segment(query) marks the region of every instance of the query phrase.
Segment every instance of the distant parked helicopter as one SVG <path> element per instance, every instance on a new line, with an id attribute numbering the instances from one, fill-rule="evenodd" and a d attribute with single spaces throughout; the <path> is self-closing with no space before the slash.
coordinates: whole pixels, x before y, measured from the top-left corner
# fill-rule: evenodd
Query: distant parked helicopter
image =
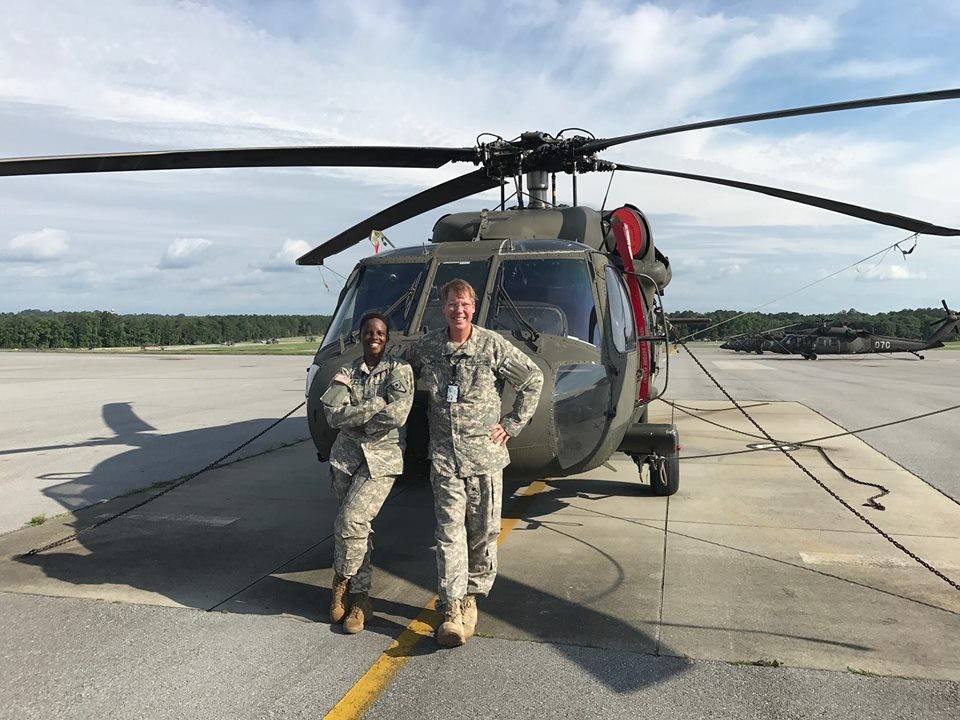
<path id="1" fill-rule="evenodd" d="M 739 352 L 755 353 L 762 355 L 764 351 L 778 352 L 773 347 L 780 347 L 779 352 L 786 352 L 782 345 L 785 335 L 784 331 L 802 323 L 798 322 L 757 332 L 744 333 L 727 337 L 719 348 Z M 796 331 L 796 334 L 808 334 L 816 331 L 814 329 Z"/>
<path id="2" fill-rule="evenodd" d="M 926 340 L 916 340 L 877 335 L 865 330 L 852 328 L 845 325 L 829 326 L 821 325 L 811 330 L 785 334 L 782 339 L 771 339 L 763 342 L 761 350 L 781 354 L 797 354 L 808 360 L 816 360 L 818 355 L 837 354 L 856 354 L 908 352 L 923 360 L 921 351 L 942 346 L 951 333 L 960 331 L 960 316 L 949 308 L 946 301 L 941 300 L 946 316 L 929 324 L 935 328 Z"/>
<path id="3" fill-rule="evenodd" d="M 750 353 L 763 354 L 764 347 L 765 343 L 770 342 L 771 337 L 760 334 L 751 334 L 749 335 L 742 335 L 728 338 L 720 347 L 722 349 L 733 350 L 737 352 L 745 352 Z"/>

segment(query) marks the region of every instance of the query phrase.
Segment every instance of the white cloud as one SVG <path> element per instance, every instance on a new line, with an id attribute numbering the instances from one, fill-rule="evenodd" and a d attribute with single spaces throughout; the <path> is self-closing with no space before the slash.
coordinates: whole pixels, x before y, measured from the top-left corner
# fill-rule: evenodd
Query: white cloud
<path id="1" fill-rule="evenodd" d="M 263 285 L 269 281 L 268 276 L 258 267 L 245 272 L 241 272 L 234 275 L 200 279 L 195 285 L 199 291 L 212 293 L 227 289 L 243 288 Z"/>
<path id="2" fill-rule="evenodd" d="M 203 238 L 178 238 L 169 244 L 164 253 L 158 266 L 163 269 L 181 269 L 193 267 L 203 262 L 206 251 L 213 245 L 210 241 Z"/>
<path id="3" fill-rule="evenodd" d="M 34 263 L 41 262 L 49 262 L 60 258 L 65 255 L 68 249 L 70 240 L 70 234 L 62 229 L 44 228 L 36 232 L 20 234 L 10 240 L 2 253 L 2 257 L 9 260 Z"/>
<path id="4" fill-rule="evenodd" d="M 286 239 L 279 250 L 271 254 L 267 260 L 253 266 L 267 272 L 291 272 L 300 269 L 296 264 L 296 259 L 311 250 L 312 246 L 302 240 L 296 240 Z"/>
<path id="5" fill-rule="evenodd" d="M 921 271 L 914 271 L 902 265 L 894 265 L 885 266 L 875 266 L 859 273 L 856 279 L 862 281 L 883 281 L 888 280 L 893 281 L 927 279 L 927 274 Z"/>
<path id="6" fill-rule="evenodd" d="M 7 0 L 0 16 L 0 155 L 13 156 L 175 148 L 302 144 L 469 145 L 485 129 L 511 138 L 524 130 L 582 126 L 603 137 L 708 118 L 953 85 L 948 69 L 958 66 L 955 38 L 945 29 L 938 40 L 895 46 L 904 14 L 867 9 L 862 3 L 819 0 L 788 7 L 757 3 L 586 0 L 574 6 L 554 0 L 511 0 L 491 24 L 491 10 L 474 2 L 201 3 L 166 0 L 108 0 L 80 5 L 65 0 Z M 329 309 L 337 293 L 324 294 L 318 274 L 291 273 L 296 255 L 403 197 L 474 168 L 467 163 L 432 169 L 375 168 L 194 171 L 5 179 L 0 201 L 0 239 L 43 224 L 70 228 L 70 254 L 97 260 L 92 289 L 105 307 L 253 308 Z M 604 159 L 775 185 L 954 226 L 960 223 L 954 189 L 960 184 L 960 150 L 954 137 L 955 104 L 942 102 L 690 132 L 611 148 Z M 778 295 L 790 275 L 770 268 L 796 264 L 801 285 L 817 264 L 834 270 L 902 238 L 904 233 L 768 197 L 690 181 L 617 173 L 607 207 L 630 201 L 651 216 L 658 246 L 676 262 L 669 303 L 701 291 L 709 305 L 728 305 L 727 298 Z M 927 271 L 931 287 L 960 272 L 960 257 L 951 240 L 931 239 L 910 260 Z M 437 210 L 388 231 L 398 246 L 420 243 L 439 213 L 493 206 L 497 192 Z M 855 289 L 872 303 L 910 305 L 915 283 L 864 283 Z M 48 288 L 62 282 L 35 282 L 0 302 L 40 307 Z M 580 177 L 580 201 L 599 206 L 608 178 L 597 174 Z M 371 248 L 365 242 L 333 259 L 342 275 Z M 193 267 L 219 249 L 215 272 L 162 272 L 160 268 Z M 922 251 L 937 243 L 937 267 L 922 266 Z M 797 305 L 828 301 L 815 292 L 796 296 Z M 569 179 L 560 176 L 560 202 L 571 201 Z M 16 267 L 60 269 L 60 262 Z"/>
<path id="7" fill-rule="evenodd" d="M 826 50 L 832 45 L 835 32 L 829 20 L 812 16 L 800 17 L 778 16 L 753 18 L 727 15 L 721 12 L 699 15 L 684 9 L 672 10 L 649 3 L 619 10 L 607 2 L 588 2 L 581 8 L 579 16 L 570 23 L 568 42 L 582 45 L 596 43 L 607 48 L 606 61 L 622 82 L 651 84 L 654 100 L 674 113 L 688 111 L 693 101 L 728 85 L 745 71 L 763 62 L 780 56 Z"/>
<path id="8" fill-rule="evenodd" d="M 68 279 L 75 281 L 86 281 L 94 276 L 95 264 L 90 261 L 81 261 L 66 263 L 39 263 L 0 267 L 0 277 L 9 278 L 11 283 L 17 280 Z"/>
<path id="9" fill-rule="evenodd" d="M 829 77 L 853 80 L 871 80 L 902 77 L 917 75 L 931 67 L 933 60 L 929 58 L 916 58 L 912 59 L 904 58 L 905 59 L 875 60 L 867 60 L 859 59 L 846 61 L 828 70 L 827 75 Z"/>

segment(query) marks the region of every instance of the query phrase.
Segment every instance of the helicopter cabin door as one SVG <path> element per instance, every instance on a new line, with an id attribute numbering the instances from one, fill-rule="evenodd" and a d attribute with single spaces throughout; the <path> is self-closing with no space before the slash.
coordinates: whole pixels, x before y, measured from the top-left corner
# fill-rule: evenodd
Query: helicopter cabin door
<path id="1" fill-rule="evenodd" d="M 815 346 L 815 352 L 819 354 L 840 354 L 840 346 L 839 341 L 836 337 L 826 336 L 821 336 L 817 338 Z"/>

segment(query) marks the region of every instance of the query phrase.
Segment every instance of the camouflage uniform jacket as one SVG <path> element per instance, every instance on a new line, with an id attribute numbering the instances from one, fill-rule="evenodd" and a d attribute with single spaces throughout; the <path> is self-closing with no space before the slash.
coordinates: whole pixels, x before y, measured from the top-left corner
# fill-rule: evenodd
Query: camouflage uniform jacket
<path id="1" fill-rule="evenodd" d="M 339 371 L 351 378 L 350 388 L 333 380 L 321 399 L 327 421 L 331 427 L 340 429 L 331 451 L 330 464 L 334 468 L 350 475 L 366 460 L 371 477 L 396 476 L 403 472 L 403 442 L 399 430 L 405 423 L 412 404 L 415 386 L 412 370 L 407 362 L 399 358 L 385 357 L 371 370 L 361 357 Z"/>
<path id="2" fill-rule="evenodd" d="M 411 363 L 428 393 L 428 416 L 430 436 L 429 454 L 435 473 L 449 477 L 465 477 L 499 471 L 509 464 L 508 449 L 490 440 L 491 427 L 499 422 L 511 437 L 517 436 L 536 411 L 543 382 L 542 372 L 530 358 L 498 334 L 474 325 L 469 339 L 460 346 L 449 341 L 447 328 L 440 328 L 426 333 L 410 351 Z M 501 417 L 501 401 L 504 382 L 509 382 L 518 392 L 511 412 Z M 448 386 L 458 386 L 457 399 L 453 403 L 448 401 Z"/>

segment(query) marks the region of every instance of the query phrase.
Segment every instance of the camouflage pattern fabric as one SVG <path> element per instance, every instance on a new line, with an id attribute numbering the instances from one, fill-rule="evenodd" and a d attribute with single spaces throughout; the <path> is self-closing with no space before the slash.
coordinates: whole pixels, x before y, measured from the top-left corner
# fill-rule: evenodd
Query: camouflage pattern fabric
<path id="1" fill-rule="evenodd" d="M 351 378 L 350 387 L 333 381 L 320 400 L 329 425 L 340 430 L 331 450 L 330 465 L 348 475 L 352 475 L 363 462 L 367 463 L 372 477 L 394 476 L 403 473 L 404 438 L 400 430 L 406 421 L 413 401 L 415 383 L 411 366 L 402 359 L 385 357 L 371 370 L 361 357 L 339 371 Z"/>
<path id="2" fill-rule="evenodd" d="M 460 346 L 449 341 L 446 327 L 428 332 L 414 345 L 410 353 L 410 360 L 428 394 L 429 455 L 433 469 L 441 476 L 466 477 L 501 470 L 509 464 L 508 449 L 490 441 L 491 426 L 499 422 L 511 437 L 517 436 L 536 411 L 543 382 L 542 372 L 531 359 L 497 333 L 473 325 L 470 338 Z M 501 398 L 505 381 L 517 389 L 517 397 L 511 412 L 501 417 Z M 457 402 L 447 402 L 447 393 L 450 386 L 458 387 Z"/>
<path id="3" fill-rule="evenodd" d="M 436 539 L 437 543 L 438 593 L 443 604 L 453 599 L 461 599 L 468 593 L 485 597 L 493 585 L 497 570 L 497 542 L 500 530 L 502 502 L 502 470 L 490 473 L 463 478 L 441 476 L 431 471 L 431 478 L 437 522 Z"/>
<path id="4" fill-rule="evenodd" d="M 328 423 L 339 432 L 332 448 L 330 462 L 333 491 L 340 504 L 334 527 L 334 569 L 339 575 L 350 579 L 349 588 L 351 593 L 369 592 L 371 579 L 370 554 L 372 549 L 371 524 L 389 493 L 396 476 L 402 474 L 404 439 L 401 430 L 412 406 L 415 384 L 411 366 L 402 359 L 385 357 L 373 368 L 368 368 L 362 357 L 338 371 L 351 378 L 350 387 L 333 381 L 320 400 Z"/>
<path id="5" fill-rule="evenodd" d="M 352 476 L 331 467 L 332 489 L 340 504 L 339 511 L 334 524 L 334 569 L 340 577 L 349 578 L 349 593 L 369 593 L 372 576 L 370 561 L 373 545 L 371 524 L 385 501 L 396 479 L 390 476 L 371 478 L 367 466 L 363 463 Z"/>
<path id="6" fill-rule="evenodd" d="M 411 350 L 410 360 L 428 394 L 429 452 L 437 522 L 436 534 L 439 593 L 442 603 L 461 598 L 468 592 L 486 596 L 492 586 L 497 570 L 496 558 L 502 499 L 502 469 L 510 463 L 508 449 L 490 440 L 491 427 L 499 422 L 510 437 L 516 437 L 536 411 L 544 375 L 532 360 L 497 333 L 473 325 L 469 339 L 461 345 L 449 342 L 447 328 L 427 332 Z M 511 412 L 501 416 L 503 384 L 510 383 L 518 393 Z"/>

